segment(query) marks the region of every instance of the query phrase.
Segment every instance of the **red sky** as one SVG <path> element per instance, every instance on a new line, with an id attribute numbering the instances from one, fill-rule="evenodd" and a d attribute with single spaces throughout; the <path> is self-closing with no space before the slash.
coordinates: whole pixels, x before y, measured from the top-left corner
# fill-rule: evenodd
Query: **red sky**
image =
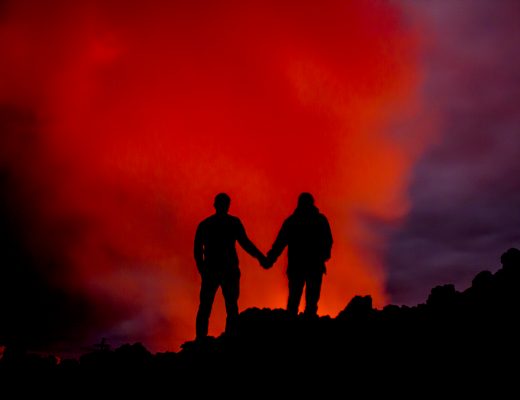
<path id="1" fill-rule="evenodd" d="M 422 109 L 417 92 L 422 78 L 416 52 L 420 39 L 394 3 L 379 1 L 326 1 L 196 2 L 68 1 L 43 2 L 22 0 L 4 3 L 0 19 L 0 106 L 29 116 L 11 120 L 7 111 L 0 165 L 14 175 L 19 226 L 23 243 L 38 260 L 47 260 L 35 266 L 49 285 L 85 298 L 96 310 L 88 341 L 105 336 L 122 341 L 141 340 L 153 350 L 174 349 L 194 336 L 194 320 L 198 299 L 199 280 L 192 257 L 192 242 L 197 223 L 211 213 L 214 194 L 224 190 L 232 196 L 231 213 L 241 218 L 251 239 L 266 252 L 284 218 L 291 214 L 300 191 L 311 191 L 332 225 L 335 242 L 320 301 L 319 314 L 336 315 L 355 294 L 371 294 L 377 306 L 386 304 L 386 272 L 380 259 L 385 248 L 384 236 L 371 227 L 379 221 L 395 223 L 408 211 L 406 192 L 412 166 L 428 141 L 426 128 L 410 138 L 399 129 Z M 284 307 L 287 295 L 284 257 L 269 271 L 262 270 L 255 260 L 240 252 L 242 274 L 240 307 Z M 224 325 L 223 304 L 218 293 L 209 333 L 219 334 Z"/>

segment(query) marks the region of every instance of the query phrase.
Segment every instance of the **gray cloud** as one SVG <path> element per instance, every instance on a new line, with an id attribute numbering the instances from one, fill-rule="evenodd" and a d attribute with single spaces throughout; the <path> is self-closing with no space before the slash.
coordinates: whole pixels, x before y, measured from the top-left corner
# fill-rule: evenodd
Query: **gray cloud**
<path id="1" fill-rule="evenodd" d="M 424 54 L 425 79 L 423 91 L 426 111 L 435 117 L 440 133 L 440 141 L 428 150 L 416 166 L 410 190 L 412 208 L 403 226 L 392 234 L 386 256 L 389 272 L 387 288 L 393 302 L 400 304 L 412 304 L 424 301 L 431 286 L 452 281 L 460 289 L 466 288 L 475 274 L 484 269 L 496 270 L 500 266 L 499 257 L 507 248 L 520 245 L 520 101 L 520 24 L 520 3 L 516 1 L 484 1 L 428 2 L 405 3 L 409 10 L 424 22 L 426 47 Z"/>

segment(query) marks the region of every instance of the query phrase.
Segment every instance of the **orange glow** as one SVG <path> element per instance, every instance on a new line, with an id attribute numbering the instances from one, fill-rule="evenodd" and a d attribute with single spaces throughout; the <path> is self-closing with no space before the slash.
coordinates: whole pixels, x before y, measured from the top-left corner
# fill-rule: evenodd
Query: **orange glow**
<path id="1" fill-rule="evenodd" d="M 32 235 L 38 252 L 65 249 L 69 266 L 53 280 L 102 304 L 105 299 L 124 306 L 125 316 L 115 320 L 108 334 L 143 342 L 153 350 L 176 349 L 180 343 L 193 338 L 199 280 L 192 257 L 192 242 L 197 223 L 211 213 L 214 193 L 225 191 L 232 195 L 231 213 L 241 218 L 252 241 L 267 252 L 284 218 L 293 211 L 298 193 L 310 190 L 332 225 L 335 242 L 323 288 L 319 313 L 336 315 L 355 294 L 372 294 L 377 306 L 385 305 L 385 274 L 378 253 L 385 242 L 363 222 L 362 215 L 391 222 L 406 214 L 405 190 L 410 169 L 425 140 L 392 137 L 392 128 L 417 111 L 415 92 L 420 78 L 415 58 L 416 48 L 413 32 L 403 23 L 399 10 L 392 3 L 375 1 L 287 2 L 137 2 L 62 2 L 50 11 L 42 2 L 15 1 L 0 24 L 0 103 L 24 104 L 34 109 L 40 124 L 39 152 L 31 155 L 34 167 L 22 173 L 39 183 L 38 210 Z M 253 259 L 241 252 L 241 307 L 284 307 L 287 293 L 283 257 L 271 271 L 263 271 Z M 210 333 L 219 334 L 224 324 L 223 303 L 219 292 L 210 324 Z"/>

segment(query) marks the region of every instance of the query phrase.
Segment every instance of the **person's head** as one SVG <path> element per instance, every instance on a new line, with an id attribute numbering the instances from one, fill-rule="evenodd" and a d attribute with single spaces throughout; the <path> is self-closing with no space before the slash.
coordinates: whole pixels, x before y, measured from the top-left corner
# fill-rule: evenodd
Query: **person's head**
<path id="1" fill-rule="evenodd" d="M 313 209 L 314 207 L 314 198 L 311 193 L 306 192 L 304 192 L 299 195 L 298 200 L 297 208 L 299 209 L 306 210 Z"/>
<path id="2" fill-rule="evenodd" d="M 220 214 L 224 214 L 228 213 L 230 205 L 231 200 L 229 196 L 225 193 L 220 193 L 215 196 L 214 203 L 214 207 L 217 213 Z"/>

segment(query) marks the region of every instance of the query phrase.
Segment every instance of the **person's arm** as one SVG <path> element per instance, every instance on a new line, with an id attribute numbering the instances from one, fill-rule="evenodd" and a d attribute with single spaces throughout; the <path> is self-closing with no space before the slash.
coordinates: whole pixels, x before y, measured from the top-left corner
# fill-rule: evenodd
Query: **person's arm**
<path id="1" fill-rule="evenodd" d="M 196 264 L 198 271 L 202 274 L 204 266 L 204 259 L 203 236 L 203 229 L 200 223 L 196 231 L 194 242 L 194 256 Z"/>
<path id="2" fill-rule="evenodd" d="M 267 257 L 270 263 L 275 263 L 278 258 L 281 254 L 288 243 L 288 238 L 289 224 L 287 219 L 283 224 L 271 248 L 267 254 Z"/>
<path id="3" fill-rule="evenodd" d="M 240 220 L 238 220 L 238 231 L 237 240 L 241 247 L 249 254 L 260 261 L 264 260 L 264 255 L 252 242 L 247 235 L 244 227 Z"/>

